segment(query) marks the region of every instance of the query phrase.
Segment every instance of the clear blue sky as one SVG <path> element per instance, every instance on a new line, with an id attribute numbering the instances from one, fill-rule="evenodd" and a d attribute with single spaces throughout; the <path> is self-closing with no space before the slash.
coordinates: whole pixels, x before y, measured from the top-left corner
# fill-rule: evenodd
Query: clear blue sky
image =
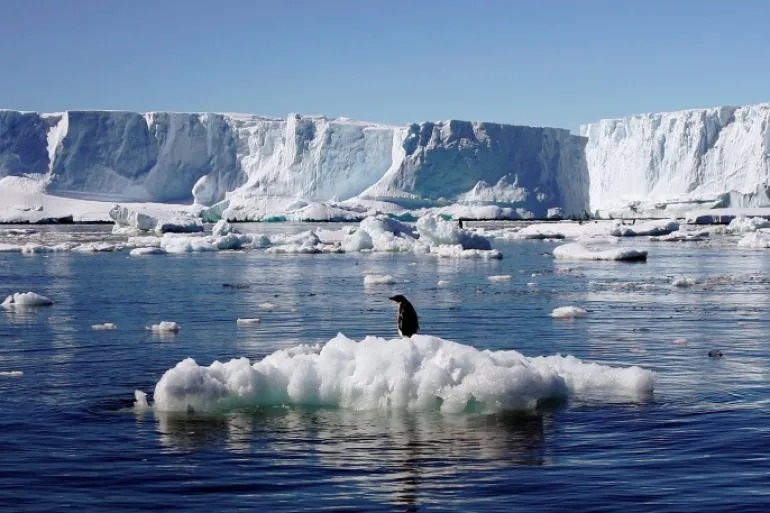
<path id="1" fill-rule="evenodd" d="M 338 116 L 394 124 L 453 118 L 577 129 L 581 123 L 639 113 L 770 101 L 770 1 L 741 0 L 530 0 L 247 0 L 9 0 L 0 2 L 0 108 L 45 111 L 96 109 L 243 112 L 283 117 L 292 112 Z"/>

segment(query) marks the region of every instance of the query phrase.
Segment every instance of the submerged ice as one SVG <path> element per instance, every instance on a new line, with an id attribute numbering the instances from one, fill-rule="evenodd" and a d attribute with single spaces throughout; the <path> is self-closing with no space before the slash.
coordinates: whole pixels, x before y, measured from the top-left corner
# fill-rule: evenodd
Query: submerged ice
<path id="1" fill-rule="evenodd" d="M 556 356 L 528 358 L 514 350 L 502 351 L 481 350 L 455 342 L 425 335 L 387 340 L 372 336 L 356 341 L 340 334 L 323 345 L 305 345 L 279 350 L 256 362 L 243 358 L 201 366 L 189 357 L 164 373 L 154 389 L 154 407 L 160 411 L 179 411 L 218 412 L 278 405 L 305 405 L 339 407 L 357 410 L 387 410 L 391 409 L 436 410 L 449 413 L 530 409 L 545 401 L 562 400 L 574 395 L 593 394 L 635 400 L 651 394 L 655 385 L 655 373 L 637 367 L 619 368 L 583 362 L 571 356 Z"/>

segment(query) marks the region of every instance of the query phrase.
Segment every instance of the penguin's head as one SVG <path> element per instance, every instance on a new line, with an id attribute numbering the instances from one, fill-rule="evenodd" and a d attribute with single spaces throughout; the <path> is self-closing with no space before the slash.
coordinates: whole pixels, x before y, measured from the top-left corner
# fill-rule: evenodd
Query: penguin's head
<path id="1" fill-rule="evenodd" d="M 404 296 L 399 294 L 391 297 L 389 297 L 389 299 L 396 302 L 400 304 L 400 303 L 407 302 L 407 300 Z"/>

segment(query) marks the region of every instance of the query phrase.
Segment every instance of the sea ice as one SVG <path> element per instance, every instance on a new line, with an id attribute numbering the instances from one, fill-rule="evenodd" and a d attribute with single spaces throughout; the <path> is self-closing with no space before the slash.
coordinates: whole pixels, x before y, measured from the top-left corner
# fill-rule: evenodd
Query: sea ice
<path id="1" fill-rule="evenodd" d="M 116 330 L 118 326 L 114 323 L 108 322 L 104 322 L 106 323 L 99 324 L 95 324 L 91 326 L 92 330 L 99 331 L 103 331 Z"/>
<path id="2" fill-rule="evenodd" d="M 25 293 L 15 293 L 8 296 L 6 298 L 0 306 L 8 309 L 16 307 L 29 307 L 48 306 L 53 304 L 53 301 L 46 297 L 30 291 Z"/>
<path id="3" fill-rule="evenodd" d="M 555 318 L 573 318 L 583 316 L 587 314 L 587 311 L 581 308 L 574 306 L 564 306 L 562 307 L 558 307 L 553 310 L 550 315 Z"/>
<path id="4" fill-rule="evenodd" d="M 364 286 L 383 285 L 389 285 L 397 283 L 393 276 L 389 275 L 381 275 L 367 274 L 364 278 Z"/>
<path id="5" fill-rule="evenodd" d="M 553 253 L 555 258 L 564 259 L 591 260 L 637 261 L 647 260 L 647 252 L 643 250 L 627 249 L 620 248 L 601 250 L 592 250 L 581 244 L 577 243 L 571 243 L 554 248 Z"/>
<path id="6" fill-rule="evenodd" d="M 180 331 L 180 326 L 178 323 L 171 321 L 161 321 L 160 323 L 151 325 L 148 329 L 157 332 L 172 332 L 174 333 Z"/>
<path id="7" fill-rule="evenodd" d="M 325 344 L 305 345 L 279 350 L 253 363 L 243 357 L 202 367 L 189 357 L 164 373 L 154 388 L 154 407 L 160 411 L 179 411 L 222 412 L 258 406 L 283 405 L 329 406 L 359 410 L 438 410 L 449 413 L 532 409 L 544 401 L 563 399 L 573 395 L 600 392 L 605 396 L 637 400 L 652 393 L 655 383 L 655 373 L 636 367 L 614 367 L 583 362 L 571 356 L 556 356 L 528 358 L 514 350 L 500 351 L 481 350 L 467 345 L 426 335 L 388 340 L 371 336 L 357 342 L 339 334 Z"/>
<path id="8" fill-rule="evenodd" d="M 261 322 L 259 318 L 238 318 L 235 323 L 239 326 L 247 326 L 259 324 Z"/>

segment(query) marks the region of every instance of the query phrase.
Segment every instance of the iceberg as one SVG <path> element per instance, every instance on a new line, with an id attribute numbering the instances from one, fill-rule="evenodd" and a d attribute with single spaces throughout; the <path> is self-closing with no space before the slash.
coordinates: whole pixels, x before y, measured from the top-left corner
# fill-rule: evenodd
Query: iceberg
<path id="1" fill-rule="evenodd" d="M 7 202 L 0 218 L 9 220 L 48 216 L 40 212 L 55 205 L 64 210 L 76 208 L 71 200 L 119 203 L 187 204 L 190 210 L 208 220 L 333 220 L 360 221 L 371 207 L 395 211 L 420 207 L 466 205 L 471 216 L 546 217 L 551 210 L 574 216 L 583 212 L 588 200 L 588 179 L 583 150 L 586 140 L 566 130 L 459 121 L 426 122 L 403 127 L 321 116 L 288 115 L 286 119 L 244 114 L 95 111 L 70 111 L 50 114 L 1 110 L 0 115 L 0 180 L 11 178 L 0 189 L 26 181 L 27 197 Z M 486 213 L 474 214 L 474 207 L 487 208 Z"/>
<path id="2" fill-rule="evenodd" d="M 581 134 L 588 139 L 585 151 L 590 178 L 590 211 L 601 217 L 671 217 L 689 210 L 723 207 L 745 208 L 770 205 L 770 103 L 744 107 L 729 106 L 673 112 L 636 115 L 620 119 L 609 119 L 581 126 Z"/>

